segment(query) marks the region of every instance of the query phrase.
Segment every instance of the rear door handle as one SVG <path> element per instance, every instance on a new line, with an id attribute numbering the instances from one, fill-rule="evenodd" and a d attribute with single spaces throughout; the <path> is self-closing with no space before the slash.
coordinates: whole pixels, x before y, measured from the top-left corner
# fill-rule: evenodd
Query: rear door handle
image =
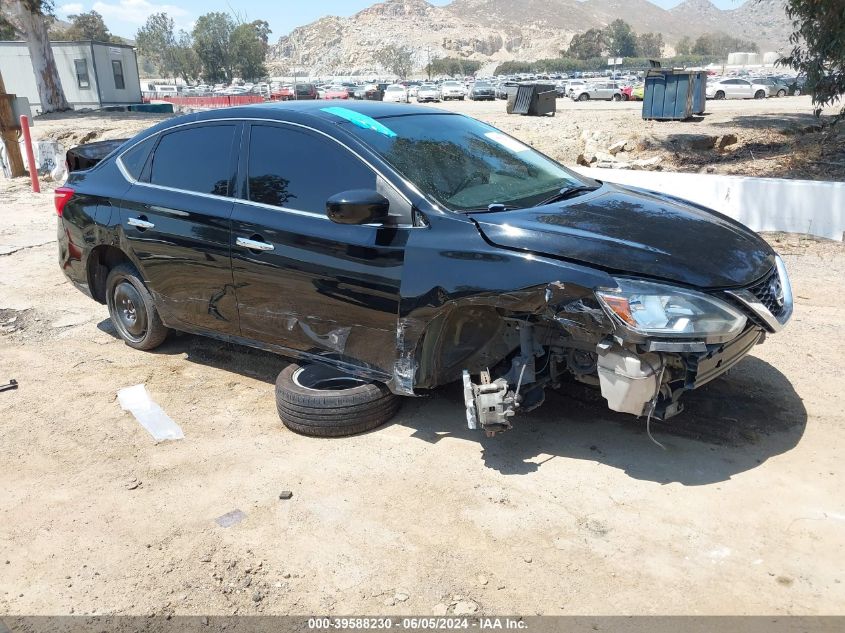
<path id="1" fill-rule="evenodd" d="M 274 245 L 266 242 L 251 239 L 242 237 L 237 237 L 236 244 L 250 250 L 261 251 L 270 251 L 274 250 Z"/>
<path id="2" fill-rule="evenodd" d="M 128 218 L 127 223 L 128 225 L 136 227 L 140 229 L 150 229 L 155 227 L 154 223 L 148 221 L 140 218 Z"/>

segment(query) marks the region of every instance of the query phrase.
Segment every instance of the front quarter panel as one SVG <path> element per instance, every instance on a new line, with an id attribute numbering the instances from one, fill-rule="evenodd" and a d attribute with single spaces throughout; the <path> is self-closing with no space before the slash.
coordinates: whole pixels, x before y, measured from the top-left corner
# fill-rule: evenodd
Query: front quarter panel
<path id="1" fill-rule="evenodd" d="M 463 368 L 475 371 L 494 364 L 511 350 L 501 339 L 502 317 L 542 318 L 588 330 L 595 336 L 602 336 L 613 331 L 613 326 L 595 300 L 593 289 L 616 285 L 607 273 L 587 267 L 526 253 L 512 251 L 491 245 L 482 238 L 474 222 L 465 216 L 444 213 L 429 216 L 430 226 L 413 231 L 406 246 L 397 334 L 397 357 L 392 385 L 394 392 L 409 394 L 416 388 L 431 388 L 458 379 Z"/>

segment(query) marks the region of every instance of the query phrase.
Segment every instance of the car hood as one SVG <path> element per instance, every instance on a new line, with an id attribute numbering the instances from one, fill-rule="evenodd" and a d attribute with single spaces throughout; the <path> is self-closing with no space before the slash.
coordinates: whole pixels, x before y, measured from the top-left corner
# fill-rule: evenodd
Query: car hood
<path id="1" fill-rule="evenodd" d="M 563 202 L 539 207 L 492 213 L 470 214 L 485 238 L 494 245 L 562 258 L 595 266 L 613 273 L 637 275 L 704 288 L 716 288 L 746 286 L 759 279 L 774 266 L 774 252 L 766 242 L 745 226 L 723 215 L 690 202 L 653 192 L 605 184 L 600 189 Z"/>

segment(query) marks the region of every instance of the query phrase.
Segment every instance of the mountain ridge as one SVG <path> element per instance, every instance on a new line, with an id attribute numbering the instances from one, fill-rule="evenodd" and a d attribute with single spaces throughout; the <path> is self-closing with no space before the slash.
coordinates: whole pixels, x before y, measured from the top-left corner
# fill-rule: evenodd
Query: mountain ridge
<path id="1" fill-rule="evenodd" d="M 389 44 L 409 47 L 413 50 L 415 67 L 419 69 L 431 58 L 456 57 L 491 63 L 513 60 L 527 61 L 558 56 L 574 34 L 593 28 L 602 28 L 618 17 L 628 22 L 636 32 L 661 32 L 670 50 L 684 36 L 694 38 L 703 33 L 720 32 L 757 42 L 762 50 L 777 50 L 787 45 L 790 28 L 781 0 L 750 0 L 735 9 L 721 10 L 707 0 L 687 0 L 667 11 L 647 0 L 456 0 L 444 6 L 433 5 L 425 0 L 383 0 L 347 17 L 329 15 L 294 29 L 270 47 L 268 58 L 271 68 L 279 72 L 297 68 L 318 74 L 351 74 L 379 71 L 375 52 Z"/>

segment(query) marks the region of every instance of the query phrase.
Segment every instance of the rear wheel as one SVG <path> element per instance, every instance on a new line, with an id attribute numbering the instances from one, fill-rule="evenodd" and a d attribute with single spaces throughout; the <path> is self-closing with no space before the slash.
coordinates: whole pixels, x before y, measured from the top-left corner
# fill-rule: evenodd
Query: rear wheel
<path id="1" fill-rule="evenodd" d="M 715 99 L 718 100 L 724 100 L 726 95 L 725 96 L 725 92 L 720 90 L 715 93 Z"/>
<path id="2" fill-rule="evenodd" d="M 755 93 L 754 98 L 759 100 L 763 99 L 767 96 L 766 95 L 765 91 L 761 90 L 759 90 Z"/>
<path id="3" fill-rule="evenodd" d="M 368 431 L 386 423 L 399 409 L 400 399 L 391 393 L 384 384 L 372 382 L 346 374 L 328 365 L 293 363 L 279 373 L 276 383 L 276 399 L 279 416 L 286 427 L 300 434 L 322 437 L 340 437 Z"/>
<path id="4" fill-rule="evenodd" d="M 612 97 L 612 100 L 618 102 L 622 100 L 622 95 L 618 94 L 614 94 Z"/>
<path id="5" fill-rule="evenodd" d="M 118 333 L 127 345 L 136 349 L 149 350 L 156 348 L 166 339 L 169 331 L 162 323 L 151 295 L 145 286 L 137 270 L 131 264 L 119 264 L 109 272 L 106 282 L 106 299 L 111 320 Z"/>

